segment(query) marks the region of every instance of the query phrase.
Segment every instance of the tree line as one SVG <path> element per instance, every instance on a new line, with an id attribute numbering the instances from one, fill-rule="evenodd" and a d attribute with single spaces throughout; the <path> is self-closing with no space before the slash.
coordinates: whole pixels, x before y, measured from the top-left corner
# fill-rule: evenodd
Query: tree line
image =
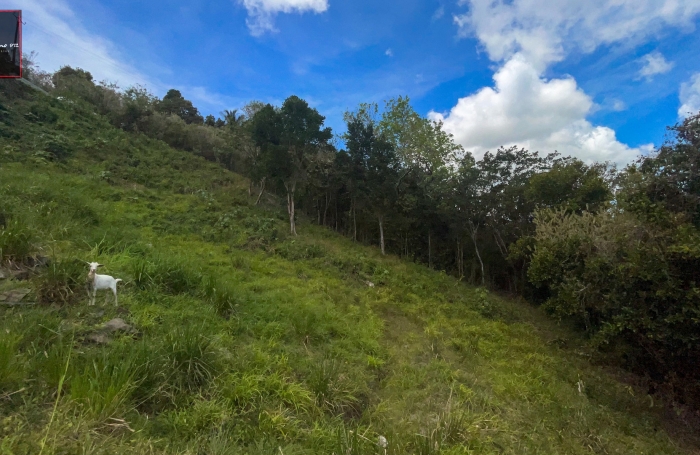
<path id="1" fill-rule="evenodd" d="M 603 350 L 618 354 L 626 366 L 647 376 L 652 383 L 672 386 L 676 398 L 698 405 L 700 372 L 700 112 L 669 128 L 669 139 L 653 153 L 619 169 L 609 163 L 589 163 L 554 152 L 543 154 L 517 147 L 502 147 L 478 159 L 463 149 L 441 125 L 418 114 L 405 96 L 381 104 L 365 103 L 345 113 L 346 131 L 336 136 L 324 123 L 326 119 L 303 99 L 292 95 L 279 106 L 252 101 L 240 109 L 205 117 L 174 88 L 161 99 L 138 86 L 121 90 L 113 85 L 95 82 L 88 71 L 66 67 L 50 75 L 39 70 L 31 61 L 25 77 L 53 94 L 85 104 L 121 129 L 150 136 L 218 163 L 251 179 L 249 192 L 257 205 L 266 191 L 278 195 L 288 210 L 290 234 L 296 235 L 298 214 L 360 242 L 377 246 L 383 254 L 394 254 L 446 272 L 470 282 L 520 295 L 543 307 L 554 316 L 574 322 Z"/>

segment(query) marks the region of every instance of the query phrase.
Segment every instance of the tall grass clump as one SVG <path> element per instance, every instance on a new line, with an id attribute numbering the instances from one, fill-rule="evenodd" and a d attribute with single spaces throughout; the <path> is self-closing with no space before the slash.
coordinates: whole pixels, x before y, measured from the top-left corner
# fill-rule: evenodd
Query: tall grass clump
<path id="1" fill-rule="evenodd" d="M 8 261 L 22 261 L 26 258 L 33 252 L 34 248 L 35 235 L 27 224 L 15 218 L 13 218 L 0 225 L 0 262 Z"/>
<path id="2" fill-rule="evenodd" d="M 211 275 L 205 275 L 202 280 L 202 292 L 204 296 L 214 307 L 219 315 L 226 317 L 232 312 L 236 303 L 238 293 L 236 293 L 230 285 L 224 283 L 217 278 Z"/>
<path id="3" fill-rule="evenodd" d="M 22 376 L 21 371 L 22 366 L 18 356 L 18 347 L 20 338 L 6 333 L 0 334 L 0 392 L 8 392 Z"/>
<path id="4" fill-rule="evenodd" d="M 176 327 L 167 334 L 161 349 L 165 370 L 168 374 L 167 383 L 174 400 L 182 393 L 192 393 L 198 391 L 217 375 L 219 370 L 216 354 L 209 339 L 200 333 L 196 326 Z"/>
<path id="5" fill-rule="evenodd" d="M 85 416 L 98 421 L 104 421 L 108 419 L 128 412 L 133 406 L 131 399 L 132 394 L 137 385 L 135 378 L 139 367 L 127 356 L 120 355 L 120 353 L 104 352 L 89 357 L 81 362 L 76 362 L 70 381 L 70 396 Z"/>
<path id="6" fill-rule="evenodd" d="M 307 382 L 310 389 L 314 394 L 316 398 L 316 405 L 333 415 L 358 416 L 361 412 L 360 405 L 359 392 L 358 388 L 351 382 L 347 374 L 341 370 L 341 364 L 336 358 L 326 358 L 321 361 L 312 364 L 311 371 L 307 378 Z"/>
<path id="7" fill-rule="evenodd" d="M 150 289 L 152 290 L 157 289 L 170 294 L 190 293 L 199 290 L 202 278 L 202 274 L 188 265 L 181 259 L 161 254 L 154 256 L 138 256 L 132 259 L 129 264 L 129 272 L 133 279 L 133 283 L 137 289 L 146 290 Z"/>
<path id="8" fill-rule="evenodd" d="M 72 342 L 73 337 L 69 338 L 62 335 L 57 335 L 52 343 L 43 349 L 39 345 L 32 364 L 33 368 L 33 376 L 43 382 L 49 390 L 57 390 L 60 382 L 64 374 L 71 373 L 64 370 L 73 349 Z"/>
<path id="9" fill-rule="evenodd" d="M 48 267 L 43 273 L 40 278 L 37 290 L 38 302 L 45 304 L 68 304 L 78 301 L 83 295 L 87 300 L 87 267 L 84 261 L 76 259 L 66 259 L 64 260 L 52 260 Z"/>

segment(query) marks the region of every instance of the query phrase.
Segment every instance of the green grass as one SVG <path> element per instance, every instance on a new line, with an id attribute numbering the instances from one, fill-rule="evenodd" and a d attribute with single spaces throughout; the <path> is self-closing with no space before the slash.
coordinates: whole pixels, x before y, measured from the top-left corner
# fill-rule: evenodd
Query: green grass
<path id="1" fill-rule="evenodd" d="M 45 454 L 384 454 L 376 442 L 380 434 L 390 441 L 385 454 L 675 454 L 691 453 L 692 437 L 667 429 L 663 404 L 619 380 L 621 373 L 591 363 L 585 342 L 524 303 L 507 300 L 421 266 L 384 256 L 301 219 L 298 238 L 288 238 L 284 212 L 274 207 L 253 207 L 243 178 L 147 138 L 114 130 L 96 116 L 57 102 L 34 98 L 1 100 L 10 111 L 17 135 L 0 148 L 0 210 L 11 223 L 3 230 L 5 258 L 39 253 L 52 257 L 51 265 L 27 282 L 0 281 L 0 290 L 28 285 L 38 305 L 0 308 L 0 453 L 38 453 L 43 440 Z M 106 273 L 125 280 L 119 285 L 119 307 L 103 304 L 104 294 L 89 308 L 83 280 L 88 268 L 80 261 L 100 261 Z M 125 319 L 137 332 L 112 335 L 109 345 L 91 343 L 90 335 L 115 316 Z M 40 139 L 60 134 L 60 151 L 54 143 L 52 161 L 39 154 Z M 55 121 L 40 123 L 23 114 L 35 111 Z"/>

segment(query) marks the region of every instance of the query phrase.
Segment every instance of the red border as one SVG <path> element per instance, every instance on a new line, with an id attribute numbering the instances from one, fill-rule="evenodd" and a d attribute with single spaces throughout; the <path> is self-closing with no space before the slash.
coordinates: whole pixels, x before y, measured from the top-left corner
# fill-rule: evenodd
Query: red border
<path id="1" fill-rule="evenodd" d="M 22 10 L 0 10 L 0 13 L 5 12 L 19 12 L 18 22 L 19 30 L 19 42 L 20 64 L 20 72 L 19 76 L 0 76 L 0 78 L 17 78 L 22 79 L 22 72 L 23 68 L 22 61 Z"/>

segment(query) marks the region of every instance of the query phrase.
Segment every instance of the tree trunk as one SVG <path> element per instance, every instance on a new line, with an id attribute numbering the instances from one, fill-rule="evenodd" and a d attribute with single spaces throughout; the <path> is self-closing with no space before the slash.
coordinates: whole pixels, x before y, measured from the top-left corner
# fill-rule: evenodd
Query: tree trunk
<path id="1" fill-rule="evenodd" d="M 264 176 L 261 180 L 261 186 L 259 194 L 256 200 L 255 205 L 259 205 L 258 204 L 264 192 L 265 188 L 266 179 Z"/>
<path id="2" fill-rule="evenodd" d="M 380 243 L 381 251 L 382 255 L 385 255 L 385 244 L 384 239 L 383 220 L 383 216 L 379 214 L 378 218 L 379 222 L 380 234 Z"/>
<path id="3" fill-rule="evenodd" d="M 285 188 L 287 189 L 287 193 L 288 211 L 290 223 L 290 228 L 291 234 L 296 236 L 297 234 L 295 226 L 295 214 L 294 197 L 296 182 L 289 184 L 285 184 Z"/>
<path id="4" fill-rule="evenodd" d="M 482 285 L 485 285 L 485 280 L 484 265 L 478 249 L 476 238 L 477 231 L 479 226 L 469 222 L 471 234 L 477 256 L 481 267 L 482 277 Z"/>
<path id="5" fill-rule="evenodd" d="M 456 259 L 458 271 L 458 275 L 460 279 L 464 276 L 463 263 L 463 253 L 460 241 L 457 241 Z"/>
<path id="6" fill-rule="evenodd" d="M 325 195 L 326 202 L 323 214 L 323 224 L 325 227 L 326 223 L 326 217 L 327 213 L 331 198 L 329 196 L 327 192 Z"/>
<path id="7" fill-rule="evenodd" d="M 249 182 L 248 192 L 249 198 L 252 194 L 253 182 L 252 178 Z"/>
<path id="8" fill-rule="evenodd" d="M 431 234 L 429 230 L 428 240 L 428 244 L 429 248 L 428 247 L 429 259 L 429 268 L 432 268 L 432 261 L 431 242 Z"/>
<path id="9" fill-rule="evenodd" d="M 357 233 L 356 214 L 356 202 L 354 198 L 352 203 L 353 221 L 353 230 L 354 228 L 353 235 L 353 241 L 357 241 Z"/>

